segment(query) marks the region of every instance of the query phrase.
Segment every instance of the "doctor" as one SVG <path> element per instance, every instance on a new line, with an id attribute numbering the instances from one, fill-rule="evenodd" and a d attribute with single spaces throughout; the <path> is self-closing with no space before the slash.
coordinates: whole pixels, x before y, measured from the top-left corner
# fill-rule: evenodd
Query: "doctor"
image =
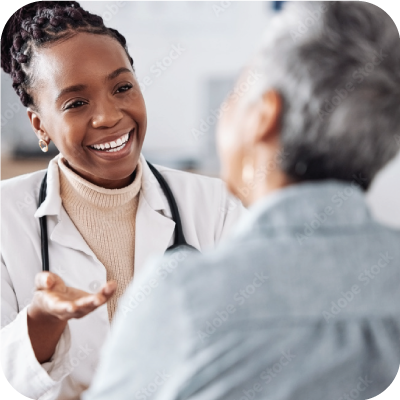
<path id="1" fill-rule="evenodd" d="M 89 386 L 98 362 L 99 351 L 109 331 L 119 298 L 132 278 L 139 274 L 148 256 L 162 255 L 177 237 L 177 229 L 166 193 L 153 173 L 160 172 L 175 198 L 187 243 L 199 250 L 210 248 L 226 235 L 244 210 L 239 202 L 228 195 L 221 181 L 160 167 L 153 172 L 141 154 L 146 128 L 146 108 L 123 36 L 116 31 L 105 27 L 101 18 L 85 11 L 75 2 L 42 2 L 28 4 L 13 15 L 4 29 L 1 42 L 1 67 L 13 78 L 13 85 L 22 102 L 28 109 L 28 116 L 41 148 L 46 151 L 51 140 L 61 153 L 49 163 L 47 174 L 47 191 L 40 190 L 46 171 L 40 171 L 2 182 L 2 242 L 1 246 L 2 324 L 2 364 L 5 375 L 14 388 L 29 398 L 70 400 L 79 398 L 81 392 Z M 48 243 L 41 241 L 41 229 L 47 232 Z M 165 265 L 168 274 L 177 267 Z M 41 272 L 46 263 L 50 272 Z"/>

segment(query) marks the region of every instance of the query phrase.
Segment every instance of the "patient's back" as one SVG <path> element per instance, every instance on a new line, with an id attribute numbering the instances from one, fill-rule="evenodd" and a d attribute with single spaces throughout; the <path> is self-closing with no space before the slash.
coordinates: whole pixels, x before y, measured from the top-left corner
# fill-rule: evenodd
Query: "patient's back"
<path id="1" fill-rule="evenodd" d="M 122 400 L 134 394 L 137 398 L 211 400 L 223 399 L 242 400 L 264 399 L 273 400 L 320 400 L 365 399 L 373 397 L 385 390 L 395 378 L 400 362 L 400 233 L 376 223 L 370 215 L 362 192 L 354 186 L 329 181 L 294 185 L 260 201 L 241 222 L 234 236 L 216 250 L 202 256 L 189 257 L 186 251 L 173 253 L 148 270 L 148 275 L 131 286 L 123 300 L 114 334 L 107 348 L 91 400 L 105 400 L 111 395 Z M 156 374 L 163 370 L 163 380 Z"/>
<path id="2" fill-rule="evenodd" d="M 361 193 L 353 187 L 349 197 L 339 195 L 345 186 L 333 183 L 300 185 L 284 192 L 268 205 L 260 204 L 235 238 L 216 252 L 192 265 L 181 276 L 180 286 L 185 287 L 188 315 L 199 340 L 198 349 L 190 362 L 199 363 L 187 385 L 204 380 L 210 393 L 224 382 L 226 393 L 220 398 L 239 399 L 298 399 L 310 400 L 350 398 L 366 399 L 377 395 L 389 386 L 397 373 L 400 363 L 400 233 L 379 225 L 370 216 Z"/>

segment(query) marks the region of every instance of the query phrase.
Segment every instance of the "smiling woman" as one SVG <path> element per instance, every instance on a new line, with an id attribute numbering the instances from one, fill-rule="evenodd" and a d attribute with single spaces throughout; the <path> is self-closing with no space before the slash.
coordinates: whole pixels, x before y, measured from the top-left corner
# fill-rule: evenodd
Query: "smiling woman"
<path id="1" fill-rule="evenodd" d="M 96 35 L 85 32 L 80 32 L 70 35 L 69 39 L 42 47 L 35 57 L 32 69 L 41 73 L 35 73 L 34 84 L 31 90 L 35 105 L 28 109 L 28 115 L 38 138 L 47 142 L 51 139 L 68 162 L 68 166 L 87 180 L 97 185 L 110 189 L 121 188 L 130 183 L 133 172 L 137 164 L 145 135 L 147 122 L 145 104 L 132 67 L 123 47 L 117 44 L 115 39 L 107 35 Z M 93 149 L 94 145 L 121 140 L 126 134 L 130 134 L 127 145 L 117 151 L 109 152 Z M 40 89 L 40 96 L 35 95 L 35 88 Z"/>
<path id="2" fill-rule="evenodd" d="M 97 364 L 100 349 L 108 333 L 119 299 L 134 276 L 142 271 L 147 257 L 162 254 L 180 237 L 180 221 L 173 217 L 178 210 L 182 219 L 182 233 L 189 244 L 199 250 L 212 247 L 227 234 L 244 210 L 239 202 L 228 194 L 221 181 L 160 167 L 149 166 L 141 153 L 147 125 L 146 107 L 123 36 L 115 30 L 106 27 L 101 18 L 84 10 L 74 1 L 32 3 L 17 11 L 8 21 L 2 35 L 1 46 L 1 65 L 4 71 L 11 74 L 13 86 L 27 110 L 28 117 L 42 149 L 46 151 L 51 140 L 60 152 L 49 164 L 48 169 L 2 181 L 2 274 L 2 369 L 13 387 L 30 398 L 63 399 L 78 399 L 84 389 L 88 387 Z M 41 272 L 46 247 L 41 246 L 40 230 L 48 231 L 48 258 L 51 267 L 49 272 Z M 36 210 L 40 185 L 47 180 L 47 195 Z M 172 206 L 163 193 L 166 184 L 176 198 L 176 207 Z M 89 343 L 91 350 L 83 359 L 79 356 Z M 77 356 L 81 362 L 71 364 Z M 160 176 L 165 185 L 160 186 Z"/>

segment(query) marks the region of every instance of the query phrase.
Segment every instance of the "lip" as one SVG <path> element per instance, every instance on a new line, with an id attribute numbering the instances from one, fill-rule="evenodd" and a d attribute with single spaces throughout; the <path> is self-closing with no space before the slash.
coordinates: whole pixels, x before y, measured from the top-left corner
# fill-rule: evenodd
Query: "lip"
<path id="1" fill-rule="evenodd" d="M 129 133 L 129 138 L 124 147 L 119 151 L 111 152 L 107 152 L 103 150 L 97 150 L 89 146 L 85 146 L 96 155 L 106 160 L 115 160 L 120 159 L 126 156 L 131 152 L 132 148 L 133 138 L 136 132 L 136 128 L 133 128 Z M 93 143 L 96 144 L 100 144 L 107 143 L 111 141 L 116 140 L 122 136 L 127 133 L 126 130 L 118 134 L 118 136 L 114 135 L 106 138 L 101 142 Z"/>

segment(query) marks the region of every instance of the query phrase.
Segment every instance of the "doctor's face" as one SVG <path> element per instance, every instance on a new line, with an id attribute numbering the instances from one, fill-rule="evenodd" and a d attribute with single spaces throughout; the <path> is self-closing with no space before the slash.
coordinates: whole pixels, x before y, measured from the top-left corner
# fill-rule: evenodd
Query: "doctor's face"
<path id="1" fill-rule="evenodd" d="M 128 184 L 131 176 L 137 165 L 146 132 L 147 120 L 145 104 L 136 78 L 124 49 L 116 40 L 108 36 L 85 33 L 79 33 L 72 37 L 38 50 L 34 57 L 34 68 L 33 97 L 38 109 L 27 113 L 38 137 L 51 139 L 64 156 L 73 170 L 86 179 L 97 185 L 110 188 L 121 187 L 121 183 Z"/>

